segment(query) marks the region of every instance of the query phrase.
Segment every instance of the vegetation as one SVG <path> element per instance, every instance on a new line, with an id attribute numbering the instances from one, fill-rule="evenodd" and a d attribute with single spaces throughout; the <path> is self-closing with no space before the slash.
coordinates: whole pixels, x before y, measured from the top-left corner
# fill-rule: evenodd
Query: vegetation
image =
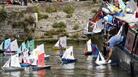
<path id="1" fill-rule="evenodd" d="M 12 23 L 12 27 L 15 28 L 23 28 L 28 24 L 25 22 L 21 21 L 17 21 L 16 23 L 16 21 Z"/>
<path id="2" fill-rule="evenodd" d="M 63 10 L 65 13 L 70 14 L 74 13 L 75 9 L 72 5 L 68 5 L 64 6 Z"/>
<path id="3" fill-rule="evenodd" d="M 25 18 L 24 21 L 25 23 L 26 21 L 27 25 L 31 25 L 35 23 L 35 19 L 31 16 L 29 16 Z"/>
<path id="4" fill-rule="evenodd" d="M 80 36 L 79 33 L 76 33 L 71 36 L 69 37 L 74 38 L 78 38 Z"/>
<path id="5" fill-rule="evenodd" d="M 75 30 L 79 29 L 79 25 L 77 24 L 75 24 L 73 28 L 73 30 Z"/>
<path id="6" fill-rule="evenodd" d="M 53 6 L 50 6 L 46 8 L 46 12 L 49 13 L 57 12 L 57 8 Z"/>
<path id="7" fill-rule="evenodd" d="M 38 13 L 38 20 L 44 19 L 48 19 L 46 18 L 50 17 L 46 14 Z"/>
<path id="8" fill-rule="evenodd" d="M 1 10 L 0 8 L 0 22 L 5 21 L 8 15 L 6 10 L 5 9 L 4 5 Z"/>
<path id="9" fill-rule="evenodd" d="M 51 36 L 51 38 L 53 34 L 54 36 L 56 33 L 57 32 L 53 29 L 50 30 L 46 32 L 45 33 L 46 36 Z"/>
<path id="10" fill-rule="evenodd" d="M 66 18 L 71 18 L 72 16 L 72 14 L 68 14 L 67 13 Z"/>
<path id="11" fill-rule="evenodd" d="M 66 24 L 65 23 L 61 21 L 62 22 L 57 23 L 56 21 L 52 26 L 54 28 L 66 28 Z"/>
<path id="12" fill-rule="evenodd" d="M 30 11 L 34 13 L 40 13 L 40 9 L 41 11 L 40 6 L 35 6 L 31 8 L 28 8 L 28 11 Z"/>
<path id="13" fill-rule="evenodd" d="M 63 33 L 67 31 L 63 28 L 58 28 L 56 31 L 56 33 L 60 33 L 58 34 Z"/>

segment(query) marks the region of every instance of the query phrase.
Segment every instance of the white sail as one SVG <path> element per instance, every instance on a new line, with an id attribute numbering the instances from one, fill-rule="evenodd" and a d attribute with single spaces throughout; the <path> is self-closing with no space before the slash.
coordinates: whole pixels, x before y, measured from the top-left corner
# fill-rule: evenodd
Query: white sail
<path id="1" fill-rule="evenodd" d="M 99 52 L 99 54 L 96 60 L 96 64 L 101 65 L 106 64 L 111 62 L 111 61 L 110 59 L 107 63 L 101 52 Z"/>
<path id="2" fill-rule="evenodd" d="M 92 51 L 92 45 L 91 47 L 92 43 L 91 45 L 91 39 L 87 41 L 87 51 L 90 52 Z"/>
<path id="3" fill-rule="evenodd" d="M 15 40 L 11 42 L 10 46 L 10 50 L 13 51 L 17 51 L 18 49 L 18 44 L 16 38 Z"/>
<path id="4" fill-rule="evenodd" d="M 10 63 L 11 59 L 10 57 L 7 62 L 2 66 L 4 67 L 10 67 Z"/>
<path id="5" fill-rule="evenodd" d="M 36 51 L 38 51 L 36 47 L 31 53 L 29 57 L 29 58 L 31 61 L 31 65 L 37 65 L 38 56 L 38 52 Z"/>
<path id="6" fill-rule="evenodd" d="M 60 43 L 63 48 L 66 48 L 67 46 L 67 37 L 65 35 L 64 37 L 60 37 Z"/>
<path id="7" fill-rule="evenodd" d="M 11 67 L 21 67 L 19 62 L 19 58 L 18 54 L 14 54 L 16 55 L 11 56 Z"/>
<path id="8" fill-rule="evenodd" d="M 101 65 L 106 63 L 106 61 L 100 51 L 99 54 L 96 60 L 96 64 Z"/>
<path id="9" fill-rule="evenodd" d="M 3 50 L 3 41 L 0 45 L 0 50 Z"/>
<path id="10" fill-rule="evenodd" d="M 37 58 L 33 58 L 33 60 L 31 64 L 32 65 L 37 65 L 37 61 L 38 59 Z"/>
<path id="11" fill-rule="evenodd" d="M 37 51 L 38 49 L 39 54 L 45 53 L 45 51 L 44 44 L 40 44 L 42 45 L 37 46 Z"/>
<path id="12" fill-rule="evenodd" d="M 29 56 L 28 51 L 29 53 L 28 49 L 27 51 L 24 51 L 23 54 L 23 62 L 26 63 L 30 63 Z"/>
<path id="13" fill-rule="evenodd" d="M 69 59 L 75 59 L 73 53 L 73 46 L 69 46 L 71 47 L 67 48 L 62 57 L 62 58 Z"/>
<path id="14" fill-rule="evenodd" d="M 30 56 L 29 57 L 32 61 L 32 65 L 37 65 L 38 55 L 43 54 L 41 53 L 45 53 L 44 46 L 44 44 L 40 44 L 42 45 L 38 45 L 37 48 L 36 48 L 32 51 Z"/>
<path id="15" fill-rule="evenodd" d="M 67 37 L 65 35 L 64 37 L 60 37 L 56 44 L 54 46 L 58 48 L 63 47 L 61 48 L 66 48 L 67 46 Z"/>
<path id="16" fill-rule="evenodd" d="M 59 39 L 54 46 L 55 47 L 59 48 Z"/>

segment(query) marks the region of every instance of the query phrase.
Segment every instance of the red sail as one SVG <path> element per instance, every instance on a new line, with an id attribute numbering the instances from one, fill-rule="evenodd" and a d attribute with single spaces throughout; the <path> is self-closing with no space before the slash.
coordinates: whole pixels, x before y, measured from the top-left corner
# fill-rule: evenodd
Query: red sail
<path id="1" fill-rule="evenodd" d="M 41 53 L 43 54 L 38 55 L 38 66 L 45 66 L 45 62 L 44 57 L 45 53 Z"/>

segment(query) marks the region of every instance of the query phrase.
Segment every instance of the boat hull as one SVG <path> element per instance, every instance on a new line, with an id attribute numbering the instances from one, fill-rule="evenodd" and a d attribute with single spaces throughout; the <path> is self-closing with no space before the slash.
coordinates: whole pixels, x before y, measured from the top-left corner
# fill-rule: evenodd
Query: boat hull
<path id="1" fill-rule="evenodd" d="M 77 59 L 64 59 L 63 57 L 62 62 L 64 64 L 73 63 L 77 61 Z"/>
<path id="2" fill-rule="evenodd" d="M 10 72 L 17 71 L 23 71 L 24 69 L 25 68 L 13 67 L 2 67 L 2 70 L 6 72 Z"/>
<path id="3" fill-rule="evenodd" d="M 26 63 L 21 63 L 21 65 L 20 63 L 21 67 L 29 67 L 31 65 Z"/>
<path id="4" fill-rule="evenodd" d="M 51 67 L 51 65 L 47 65 L 43 66 L 32 65 L 32 70 L 35 71 L 46 69 L 50 69 Z"/>
<path id="5" fill-rule="evenodd" d="M 6 56 L 10 56 L 15 54 L 17 52 L 13 51 L 4 51 L 4 55 Z"/>

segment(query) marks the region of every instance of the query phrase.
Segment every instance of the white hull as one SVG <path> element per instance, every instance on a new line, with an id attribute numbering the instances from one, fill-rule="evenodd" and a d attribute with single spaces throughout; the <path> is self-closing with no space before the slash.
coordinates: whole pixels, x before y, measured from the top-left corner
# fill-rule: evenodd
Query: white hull
<path id="1" fill-rule="evenodd" d="M 2 67 L 2 70 L 7 72 L 18 71 L 23 71 L 24 69 L 25 68 L 15 67 Z"/>

